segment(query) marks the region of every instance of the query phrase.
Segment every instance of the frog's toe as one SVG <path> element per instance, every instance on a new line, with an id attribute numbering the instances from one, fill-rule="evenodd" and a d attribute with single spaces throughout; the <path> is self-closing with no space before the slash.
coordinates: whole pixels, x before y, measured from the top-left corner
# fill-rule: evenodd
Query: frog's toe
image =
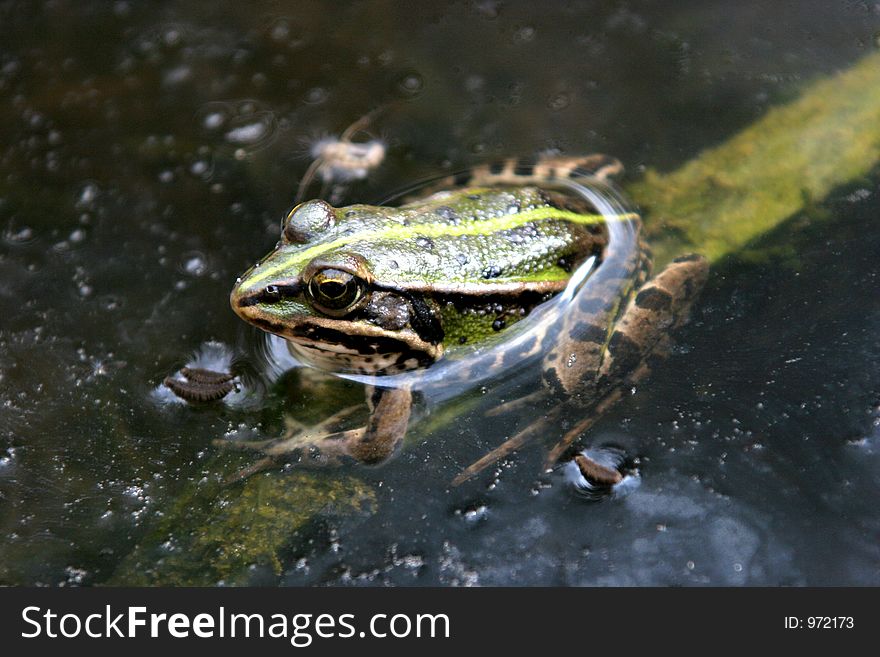
<path id="1" fill-rule="evenodd" d="M 581 474 L 587 482 L 595 486 L 612 486 L 620 482 L 623 478 L 621 471 L 613 467 L 606 466 L 591 458 L 584 453 L 578 453 L 573 459 Z"/>
<path id="2" fill-rule="evenodd" d="M 214 439 L 212 445 L 224 450 L 237 451 L 263 451 L 278 441 L 277 439 L 255 440 L 254 441 L 246 440 Z"/>
<path id="3" fill-rule="evenodd" d="M 226 484 L 238 482 L 260 472 L 287 464 L 293 467 L 307 467 L 319 468 L 340 466 L 349 455 L 349 450 L 342 447 L 342 439 L 355 431 L 323 437 L 317 440 L 297 438 L 282 440 L 256 441 L 238 441 L 220 440 L 214 441 L 215 445 L 228 449 L 254 450 L 263 452 L 265 456 L 225 480 Z"/>
<path id="4" fill-rule="evenodd" d="M 637 473 L 628 471 L 626 452 L 616 447 L 605 446 L 596 448 L 588 448 L 576 454 L 565 466 L 564 472 L 567 479 L 578 493 L 589 499 L 597 499 L 621 492 L 637 481 Z"/>
<path id="5" fill-rule="evenodd" d="M 265 457 L 227 477 L 223 481 L 224 485 L 231 485 L 243 481 L 251 476 L 279 466 L 279 461 L 274 457 Z"/>

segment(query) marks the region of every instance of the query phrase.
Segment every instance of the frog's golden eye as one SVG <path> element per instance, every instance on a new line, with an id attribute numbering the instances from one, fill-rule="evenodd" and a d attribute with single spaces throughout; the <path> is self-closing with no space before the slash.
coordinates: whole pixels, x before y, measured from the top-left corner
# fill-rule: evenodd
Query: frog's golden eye
<path id="1" fill-rule="evenodd" d="M 354 309 L 363 298 L 366 288 L 363 280 L 348 272 L 331 268 L 326 268 L 318 271 L 310 278 L 308 285 L 308 294 L 314 306 L 325 313 L 336 316 L 346 314 Z"/>

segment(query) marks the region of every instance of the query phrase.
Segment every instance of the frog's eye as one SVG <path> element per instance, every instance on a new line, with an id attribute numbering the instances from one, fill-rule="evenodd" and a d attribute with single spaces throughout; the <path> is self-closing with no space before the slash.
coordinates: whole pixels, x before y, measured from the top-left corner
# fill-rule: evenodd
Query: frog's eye
<path id="1" fill-rule="evenodd" d="M 338 316 L 346 314 L 352 311 L 364 297 L 366 286 L 363 280 L 348 272 L 331 268 L 326 268 L 318 271 L 310 278 L 308 285 L 308 294 L 314 306 L 327 314 Z"/>
<path id="2" fill-rule="evenodd" d="M 333 207 L 321 200 L 312 200 L 300 204 L 294 207 L 282 222 L 282 239 L 289 243 L 302 244 L 310 241 L 335 222 L 335 212 Z"/>

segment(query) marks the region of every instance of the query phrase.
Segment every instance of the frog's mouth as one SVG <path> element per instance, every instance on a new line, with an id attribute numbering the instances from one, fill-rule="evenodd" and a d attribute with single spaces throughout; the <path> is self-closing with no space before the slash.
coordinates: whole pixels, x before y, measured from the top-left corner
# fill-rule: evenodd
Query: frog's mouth
<path id="1" fill-rule="evenodd" d="M 237 314 L 248 322 L 268 332 L 286 339 L 294 356 L 306 364 L 330 372 L 373 375 L 389 375 L 429 366 L 442 356 L 442 344 L 434 344 L 423 339 L 413 330 L 408 328 L 392 331 L 361 321 L 353 321 L 307 316 L 278 318 L 257 305 L 232 305 Z"/>
<path id="2" fill-rule="evenodd" d="M 334 322 L 333 327 L 323 326 L 313 319 L 297 326 L 288 328 L 280 335 L 289 341 L 291 352 L 300 360 L 314 367 L 329 371 L 375 375 L 389 375 L 429 366 L 439 358 L 443 347 L 422 341 L 412 330 L 390 332 L 357 322 Z"/>
<path id="3" fill-rule="evenodd" d="M 330 372 L 375 375 L 388 375 L 425 367 L 433 363 L 442 355 L 443 347 L 436 330 L 427 330 L 411 318 L 411 325 L 399 328 L 387 328 L 366 320 L 356 312 L 348 318 L 323 316 L 304 299 L 301 283 L 298 278 L 248 288 L 240 283 L 236 285 L 230 296 L 230 303 L 235 313 L 244 320 L 268 332 L 284 338 L 290 342 L 292 354 L 305 363 Z"/>

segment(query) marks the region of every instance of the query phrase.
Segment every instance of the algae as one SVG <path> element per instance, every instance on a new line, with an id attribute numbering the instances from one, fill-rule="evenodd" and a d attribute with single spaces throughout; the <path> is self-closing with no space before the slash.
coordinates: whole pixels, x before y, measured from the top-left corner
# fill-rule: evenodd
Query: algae
<path id="1" fill-rule="evenodd" d="M 295 471 L 279 476 L 275 473 L 265 473 L 251 477 L 239 485 L 224 485 L 218 481 L 203 482 L 177 499 L 117 570 L 111 584 L 140 585 L 235 585 L 249 583 L 253 569 L 266 568 L 275 576 L 282 574 L 282 553 L 293 546 L 298 533 L 318 516 L 371 514 L 375 506 L 375 492 L 354 477 L 321 477 L 312 472 Z"/>
<path id="2" fill-rule="evenodd" d="M 880 53 L 873 53 L 843 72 L 808 85 L 797 100 L 769 110 L 764 117 L 722 144 L 707 150 L 670 174 L 648 169 L 643 179 L 626 186 L 626 193 L 641 207 L 645 215 L 649 238 L 660 266 L 684 250 L 700 251 L 713 262 L 791 217 L 821 202 L 834 188 L 867 175 L 880 159 Z"/>

